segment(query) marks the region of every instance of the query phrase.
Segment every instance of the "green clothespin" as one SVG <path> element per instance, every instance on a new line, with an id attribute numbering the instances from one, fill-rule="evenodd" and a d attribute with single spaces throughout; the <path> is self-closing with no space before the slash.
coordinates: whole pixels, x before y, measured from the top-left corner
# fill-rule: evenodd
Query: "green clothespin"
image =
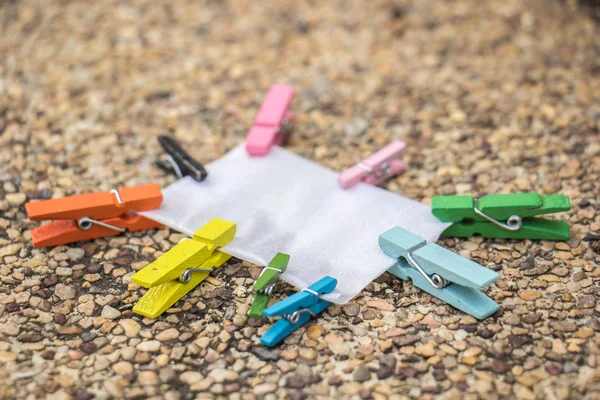
<path id="1" fill-rule="evenodd" d="M 269 298 L 272 293 L 280 274 L 284 273 L 288 265 L 290 257 L 288 254 L 278 253 L 276 255 L 262 271 L 258 278 L 254 283 L 253 287 L 256 291 L 256 294 L 249 312 L 249 316 L 253 318 L 262 318 L 264 309 L 268 306 Z"/>
<path id="2" fill-rule="evenodd" d="M 550 240 L 568 240 L 570 236 L 569 224 L 565 222 L 536 218 L 534 216 L 570 210 L 570 201 L 567 196 L 561 195 L 542 196 L 535 193 L 524 193 L 520 194 L 492 194 L 476 200 L 471 196 L 437 196 L 432 199 L 432 213 L 443 222 L 454 222 L 441 235 L 449 237 L 468 237 L 478 234 L 487 238 L 537 239 Z"/>

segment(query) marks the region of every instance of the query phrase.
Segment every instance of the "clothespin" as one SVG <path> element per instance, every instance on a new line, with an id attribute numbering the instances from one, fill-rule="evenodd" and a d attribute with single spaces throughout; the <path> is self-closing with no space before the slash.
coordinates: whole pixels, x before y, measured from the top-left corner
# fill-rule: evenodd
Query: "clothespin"
<path id="1" fill-rule="evenodd" d="M 379 236 L 379 245 L 385 254 L 398 260 L 388 271 L 404 280 L 411 279 L 414 285 L 423 290 L 457 308 L 479 319 L 484 319 L 498 310 L 498 304 L 478 290 L 487 286 L 496 281 L 500 277 L 497 273 L 444 248 L 433 243 L 427 244 L 426 240 L 400 227 L 395 227 L 385 232 Z"/>
<path id="2" fill-rule="evenodd" d="M 396 159 L 401 152 L 405 149 L 406 143 L 399 141 L 395 141 L 339 175 L 338 180 L 339 184 L 344 188 L 351 188 L 361 181 L 368 184 L 377 185 L 381 183 L 402 171 L 405 167 L 405 163 Z"/>
<path id="3" fill-rule="evenodd" d="M 173 138 L 166 136 L 159 136 L 158 140 L 162 148 L 167 153 L 166 158 L 156 161 L 156 165 L 168 172 L 175 173 L 178 178 L 180 179 L 185 176 L 191 176 L 195 181 L 202 182 L 207 178 L 208 173 L 202 164 L 191 157 Z"/>
<path id="4" fill-rule="evenodd" d="M 162 202 L 163 198 L 160 188 L 157 184 L 149 184 L 104 192 L 77 195 L 61 198 L 27 203 L 25 207 L 30 220 L 39 220 L 56 219 L 57 221 L 32 229 L 32 235 L 33 243 L 36 248 L 48 246 L 52 246 L 97 238 L 117 235 L 125 231 L 135 231 L 160 227 L 160 223 L 138 215 L 135 211 L 148 211 L 159 207 Z"/>
<path id="5" fill-rule="evenodd" d="M 210 272 L 224 264 L 231 256 L 216 249 L 225 245 L 233 240 L 236 230 L 235 223 L 215 218 L 195 232 L 192 239 L 186 238 L 156 260 L 133 275 L 132 282 L 148 288 L 148 292 L 139 300 L 133 308 L 134 312 L 150 318 L 156 318 L 189 292 L 208 276 Z"/>
<path id="6" fill-rule="evenodd" d="M 337 284 L 337 280 L 328 276 L 320 280 L 283 300 L 264 310 L 263 315 L 271 317 L 281 315 L 282 316 L 261 338 L 261 342 L 265 345 L 271 347 L 276 345 L 307 322 L 311 316 L 316 316 L 332 304 L 331 302 L 321 299 L 320 295 L 331 293 L 335 288 Z"/>
<path id="7" fill-rule="evenodd" d="M 475 199 L 471 196 L 437 196 L 432 199 L 432 213 L 441 221 L 454 223 L 443 232 L 442 236 L 453 237 L 469 237 L 476 234 L 488 238 L 566 240 L 570 238 L 569 223 L 532 217 L 534 216 L 570 210 L 570 201 L 567 196 L 561 195 L 542 196 L 536 193 L 523 193 L 521 194 L 494 194 Z"/>
<path id="8" fill-rule="evenodd" d="M 291 86 L 278 84 L 271 87 L 255 119 L 254 124 L 247 135 L 246 144 L 247 153 L 252 156 L 263 156 L 267 154 L 272 146 L 283 144 L 284 136 L 290 129 L 293 115 L 287 111 L 294 95 L 294 90 Z"/>
<path id="9" fill-rule="evenodd" d="M 249 312 L 249 316 L 253 318 L 261 318 L 263 315 L 263 311 L 267 306 L 270 298 L 280 274 L 284 273 L 287 267 L 290 257 L 289 255 L 282 253 L 277 253 L 275 257 L 270 261 L 268 265 L 264 267 L 261 273 L 254 283 L 253 287 L 256 292 L 252 305 Z"/>

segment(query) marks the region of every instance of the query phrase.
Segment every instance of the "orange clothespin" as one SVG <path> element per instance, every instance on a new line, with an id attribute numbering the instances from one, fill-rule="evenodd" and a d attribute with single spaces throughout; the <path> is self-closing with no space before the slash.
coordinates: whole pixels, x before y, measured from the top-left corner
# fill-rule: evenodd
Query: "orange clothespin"
<path id="1" fill-rule="evenodd" d="M 148 211 L 159 207 L 162 202 L 163 198 L 160 188 L 157 184 L 149 184 L 105 192 L 84 194 L 55 199 L 34 202 L 30 202 L 25 205 L 29 219 L 34 220 L 57 219 L 55 221 L 32 230 L 33 243 L 36 248 L 63 244 L 103 237 L 117 235 L 127 230 L 135 231 L 159 227 L 160 223 L 138 215 L 135 211 Z"/>

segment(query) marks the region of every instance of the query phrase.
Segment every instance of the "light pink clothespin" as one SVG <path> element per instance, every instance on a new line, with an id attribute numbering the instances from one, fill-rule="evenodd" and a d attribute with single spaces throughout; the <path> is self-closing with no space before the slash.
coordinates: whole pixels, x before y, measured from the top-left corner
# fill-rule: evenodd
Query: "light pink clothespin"
<path id="1" fill-rule="evenodd" d="M 338 180 L 339 184 L 344 188 L 350 188 L 361 181 L 368 184 L 377 185 L 402 171 L 405 167 L 405 163 L 395 159 L 406 148 L 406 143 L 399 141 L 394 141 L 382 149 L 339 175 Z"/>
<path id="2" fill-rule="evenodd" d="M 288 85 L 273 85 L 270 89 L 255 119 L 254 125 L 249 132 L 246 141 L 246 145 L 247 153 L 252 156 L 263 156 L 267 154 L 272 146 L 282 144 L 285 134 L 289 129 L 291 121 L 293 115 L 288 110 L 294 94 L 294 88 Z"/>

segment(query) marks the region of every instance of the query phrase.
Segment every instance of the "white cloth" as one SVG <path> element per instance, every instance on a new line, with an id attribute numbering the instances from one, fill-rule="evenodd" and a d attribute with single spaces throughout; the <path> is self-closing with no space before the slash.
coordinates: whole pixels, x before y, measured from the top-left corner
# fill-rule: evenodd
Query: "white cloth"
<path id="1" fill-rule="evenodd" d="M 400 226 L 430 241 L 435 241 L 449 224 L 438 221 L 431 213 L 430 207 L 394 193 L 368 184 L 360 183 L 353 188 L 344 190 L 337 183 L 337 173 L 277 146 L 266 157 L 248 157 L 244 145 L 240 145 L 221 158 L 207 165 L 209 176 L 206 181 L 199 183 L 188 177 L 180 180 L 163 190 L 164 200 L 160 208 L 141 214 L 189 235 L 215 217 L 235 222 L 238 228 L 234 240 L 221 250 L 238 258 L 259 265 L 265 265 L 279 252 L 291 255 L 287 270 L 281 277 L 298 288 L 303 288 L 328 275 L 339 280 L 335 292 L 322 297 L 339 304 L 346 303 L 393 264 L 394 260 L 383 253 L 378 246 L 378 236 L 392 227 Z"/>

